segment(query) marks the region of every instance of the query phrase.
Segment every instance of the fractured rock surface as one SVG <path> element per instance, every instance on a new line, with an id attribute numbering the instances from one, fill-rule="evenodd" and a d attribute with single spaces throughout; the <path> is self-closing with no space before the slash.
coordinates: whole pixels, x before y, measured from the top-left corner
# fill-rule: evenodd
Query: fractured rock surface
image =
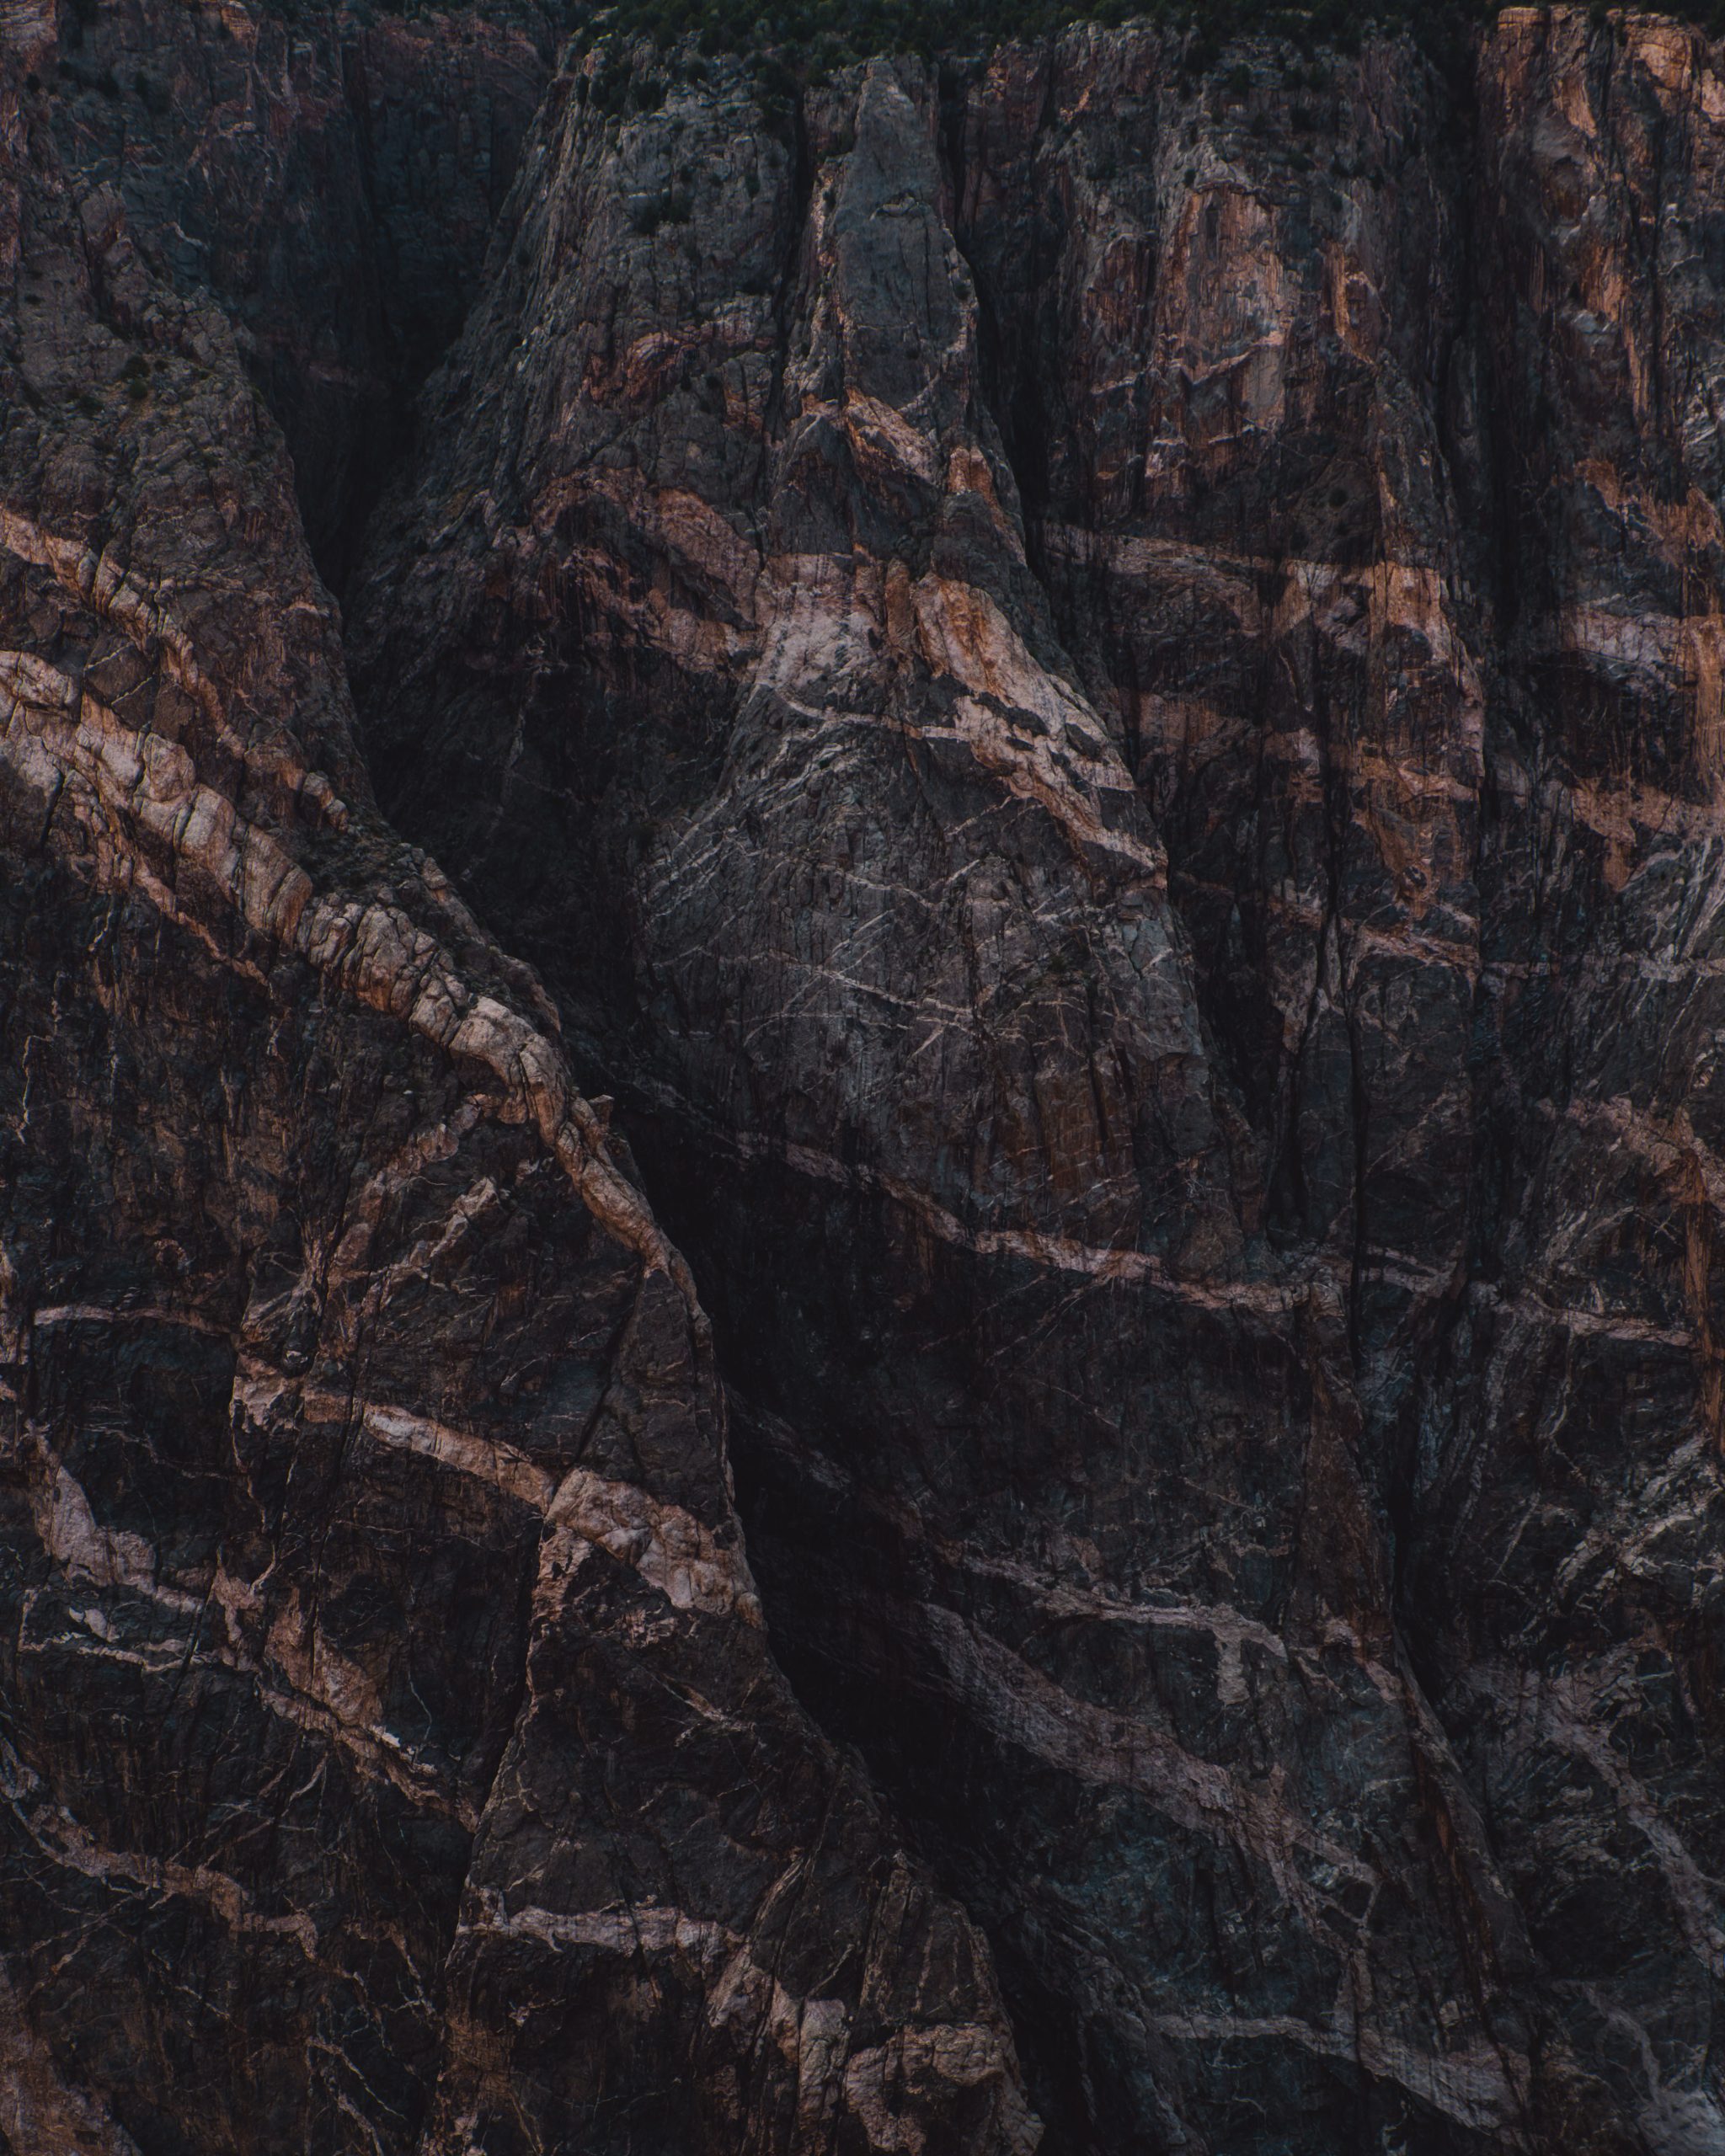
<path id="1" fill-rule="evenodd" d="M 0 232 L 13 296 L 0 568 L 5 1081 L 0 1261 L 7 1437 L 0 1533 L 3 1657 L 0 2130 L 18 2151 L 907 2147 L 1027 2151 L 1033 2137 L 985 1945 L 899 1844 L 869 1788 L 805 1717 L 773 1663 L 734 1511 L 708 1323 L 603 1113 L 578 1092 L 543 990 L 483 934 L 435 864 L 382 825 L 356 759 L 337 623 L 301 538 L 281 438 L 247 387 L 227 323 L 154 280 L 118 212 L 99 227 L 12 85 L 5 88 Z"/>
<path id="2" fill-rule="evenodd" d="M 1250 95 L 1195 94 L 1154 35 L 1078 32 L 961 76 L 879 61 L 805 100 L 794 141 L 751 124 L 744 80 L 721 74 L 624 123 L 554 84 L 491 281 L 426 408 L 418 455 L 373 536 L 355 640 L 369 746 L 387 804 L 535 960 L 615 1091 L 717 1316 L 766 1607 L 803 1694 L 864 1753 L 994 1939 L 1057 2146 L 1714 2146 L 1719 1921 L 1711 1689 L 1717 1471 L 1706 1102 L 1717 680 L 1717 270 L 1700 236 L 1717 211 L 1721 78 L 1693 32 L 1509 14 L 1479 48 L 1474 110 L 1403 47 L 1372 45 L 1302 97 L 1262 54 Z"/>
<path id="3" fill-rule="evenodd" d="M 1267 42 L 1205 83 L 1162 33 L 1081 29 L 973 62 L 877 59 L 776 102 L 741 61 L 549 47 L 531 21 L 281 24 L 234 8 L 174 29 L 175 96 L 44 88 L 67 31 L 15 10 L 6 151 L 4 1286 L 13 1429 L 7 1455 L 3 2132 L 24 2148 L 793 2151 L 1648 2152 L 1722 2150 L 1721 1380 L 1712 1249 L 1725 1185 L 1715 1109 L 1725 474 L 1725 51 L 1660 18 L 1505 12 L 1452 79 L 1400 42 L 1307 65 Z M 391 408 L 464 317 L 364 534 Z M 81 30 L 95 57 L 150 45 L 152 0 Z"/>

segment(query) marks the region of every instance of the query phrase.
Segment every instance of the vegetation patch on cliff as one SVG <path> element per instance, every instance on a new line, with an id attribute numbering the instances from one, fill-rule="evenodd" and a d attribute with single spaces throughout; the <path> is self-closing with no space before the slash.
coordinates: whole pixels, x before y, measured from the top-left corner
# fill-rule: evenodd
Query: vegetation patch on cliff
<path id="1" fill-rule="evenodd" d="M 1407 34 L 1428 51 L 1451 57 L 1499 13 L 1504 0 L 1319 0 L 1311 6 L 1290 7 L 1283 0 L 569 0 L 569 19 L 583 46 L 611 32 L 699 56 L 751 52 L 790 81 L 822 78 L 836 67 L 879 54 L 909 52 L 930 59 L 971 56 L 1008 41 L 1047 37 L 1085 22 L 1112 28 L 1140 22 L 1182 36 L 1183 65 L 1189 74 L 1207 74 L 1222 64 L 1230 45 L 1242 38 L 1274 37 L 1307 55 L 1322 50 L 1353 52 L 1372 34 Z M 1673 13 L 1725 35 L 1725 0 L 1691 0 Z M 1602 27 L 1621 20 L 1595 1 L 1589 11 Z"/>

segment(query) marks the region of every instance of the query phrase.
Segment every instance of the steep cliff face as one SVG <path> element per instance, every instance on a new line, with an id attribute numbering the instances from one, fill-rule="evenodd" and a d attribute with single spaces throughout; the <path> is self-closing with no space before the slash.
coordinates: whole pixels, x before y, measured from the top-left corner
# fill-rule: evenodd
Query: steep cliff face
<path id="1" fill-rule="evenodd" d="M 1660 18 L 1506 12 L 1451 72 L 1389 39 L 1314 61 L 1263 40 L 1195 78 L 1168 35 L 1085 29 L 974 61 L 876 60 L 787 95 L 744 63 L 609 40 L 557 62 L 537 15 L 281 16 L 125 4 L 0 17 L 1 446 L 0 1317 L 8 1421 L 0 1498 L 0 2132 L 17 2149 L 1016 2153 L 1647 2152 L 1722 2149 L 1721 1568 L 1717 899 L 1725 593 L 1725 52 Z"/>
<path id="2" fill-rule="evenodd" d="M 403 437 L 413 391 L 460 323 L 555 47 L 547 16 L 530 0 L 407 18 L 113 0 L 55 8 L 51 0 L 22 0 L 13 42 L 32 80 L 25 107 L 48 127 L 86 217 L 124 214 L 131 237 L 158 278 L 178 291 L 215 300 L 228 316 L 243 364 L 286 435 L 308 542 L 324 578 L 339 584 L 349 571 L 362 518 Z"/>
<path id="3" fill-rule="evenodd" d="M 382 825 L 356 759 L 337 623 L 301 539 L 282 439 L 256 405 L 227 321 L 155 280 L 120 207 L 67 179 L 47 125 L 0 83 L 0 250 L 7 307 L 0 663 L 0 1341 L 6 1431 L 0 1488 L 0 2130 L 19 2152 L 697 2148 L 1028 2150 L 1033 2138 L 983 1942 L 901 1850 L 868 1786 L 803 1715 L 774 1665 L 734 1508 L 708 1324 L 603 1112 L 577 1091 L 544 991 L 482 932 L 434 864 Z"/>
<path id="4" fill-rule="evenodd" d="M 1721 85 L 1709 48 L 1670 24 L 1507 15 L 1479 53 L 1475 125 L 1457 144 L 1445 110 L 1370 58 L 1334 87 L 1311 176 L 1246 149 L 1250 180 L 1167 216 L 1135 319 L 1119 323 L 1120 280 L 1005 221 L 979 186 L 966 243 L 1008 291 L 1001 376 L 1048 442 L 1036 530 L 1057 614 L 1101 704 L 1110 701 L 1168 846 L 1200 1004 L 1262 1146 L 1266 1234 L 1287 1252 L 1316 1242 L 1343 1268 L 1366 1471 L 1385 1512 L 1398 1634 L 1475 1796 L 1533 1958 L 1535 2068 L 1602 2079 L 1557 2130 L 1705 2148 L 1721 2134 L 1710 2057 L 1718 1973 L 1717 1762 L 1717 1390 L 1712 1253 L 1717 1134 L 1710 1124 L 1719 569 L 1717 208 Z M 1058 144 L 1027 189 L 1044 205 L 1081 199 L 1072 150 Z M 988 108 L 969 122 L 985 172 L 1013 146 Z"/>
<path id="5" fill-rule="evenodd" d="M 414 463 L 374 533 L 354 640 L 367 743 L 387 804 L 537 963 L 622 1112 L 711 1305 L 736 1407 L 745 1515 L 777 1641 L 805 1699 L 852 1738 L 995 1941 L 1054 2147 L 1674 2148 L 1716 2145 L 1717 1430 L 1708 1104 L 1718 578 L 1718 73 L 1703 40 L 1665 22 L 1509 14 L 1481 43 L 1465 90 L 1393 43 L 1312 69 L 1266 45 L 1207 86 L 1154 34 L 1081 31 L 966 69 L 873 62 L 772 120 L 723 63 L 629 120 L 594 87 L 614 55 L 558 77 L 468 329 L 427 400 Z"/>

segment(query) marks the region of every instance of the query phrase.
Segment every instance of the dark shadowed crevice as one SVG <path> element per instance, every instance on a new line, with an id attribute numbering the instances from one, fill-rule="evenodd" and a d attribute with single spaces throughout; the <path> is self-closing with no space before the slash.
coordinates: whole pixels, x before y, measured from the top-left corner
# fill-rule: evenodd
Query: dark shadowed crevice
<path id="1" fill-rule="evenodd" d="M 344 596 L 370 511 L 409 440 L 414 395 L 456 333 L 480 280 L 488 240 L 549 71 L 556 36 L 549 14 L 532 5 L 368 18 L 323 4 L 291 16 L 263 8 L 237 31 L 219 12 L 178 8 L 162 16 L 143 0 L 93 8 L 67 0 L 59 9 L 60 63 L 35 99 L 89 205 L 112 189 L 149 266 L 185 298 L 207 297 L 227 314 L 245 371 L 286 438 L 307 538 L 327 587 Z"/>

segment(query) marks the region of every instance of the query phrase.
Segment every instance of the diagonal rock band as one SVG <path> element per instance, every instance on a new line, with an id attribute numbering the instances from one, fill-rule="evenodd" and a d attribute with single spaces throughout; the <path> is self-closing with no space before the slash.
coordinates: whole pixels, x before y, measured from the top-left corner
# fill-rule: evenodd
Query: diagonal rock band
<path id="1" fill-rule="evenodd" d="M 1725 463 L 1725 51 L 1664 18 L 1506 9 L 1450 71 L 1387 34 L 1315 58 L 1263 34 L 1205 75 L 1170 27 L 1108 28 L 770 80 L 747 58 L 576 38 L 526 7 L 398 16 L 115 3 L 0 18 L 0 2137 L 15 2151 L 404 2156 L 1119 2156 L 1137 2149 L 1238 2156 L 1690 2156 L 1725 2144 L 1714 2030 L 1725 1961 L 1718 1681 L 1722 1400 L 1714 1279 Z"/>

